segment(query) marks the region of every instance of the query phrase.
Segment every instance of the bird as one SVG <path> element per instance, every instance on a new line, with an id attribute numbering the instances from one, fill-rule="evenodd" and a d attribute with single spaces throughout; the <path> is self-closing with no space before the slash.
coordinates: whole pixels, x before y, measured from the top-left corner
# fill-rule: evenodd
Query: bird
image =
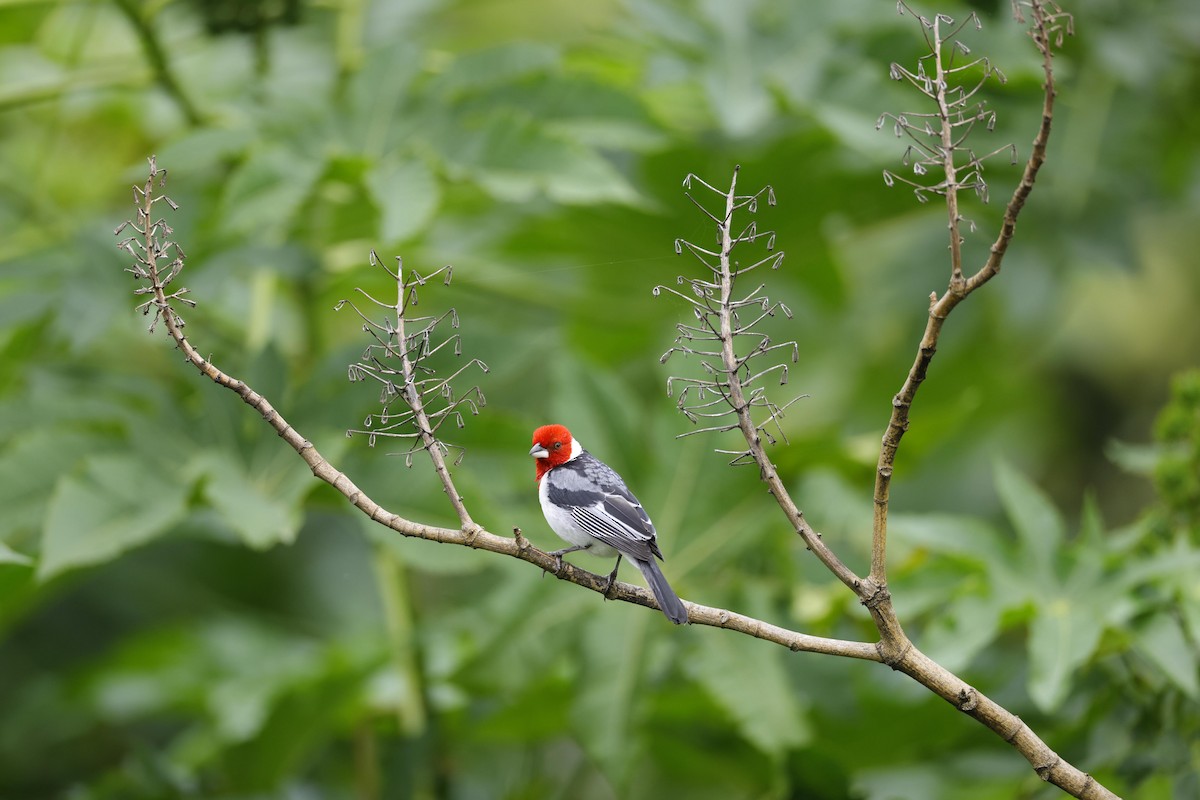
<path id="1" fill-rule="evenodd" d="M 582 550 L 600 557 L 616 556 L 617 560 L 604 588 L 606 594 L 615 580 L 623 557 L 629 558 L 644 576 L 664 615 L 676 625 L 688 622 L 687 609 L 668 583 L 656 561 L 664 559 L 656 541 L 656 529 L 642 505 L 615 471 L 584 449 L 564 425 L 551 424 L 538 427 L 533 434 L 533 446 L 529 453 L 535 460 L 540 504 L 547 522 L 557 535 L 573 546 L 548 553 L 556 558 L 561 570 L 563 555 Z"/>

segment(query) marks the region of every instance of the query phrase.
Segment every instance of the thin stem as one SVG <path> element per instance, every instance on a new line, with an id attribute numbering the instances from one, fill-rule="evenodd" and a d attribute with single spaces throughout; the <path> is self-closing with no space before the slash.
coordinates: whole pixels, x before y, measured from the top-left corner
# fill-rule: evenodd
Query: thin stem
<path id="1" fill-rule="evenodd" d="M 797 533 L 816 556 L 842 583 L 861 596 L 863 591 L 863 581 L 838 558 L 824 543 L 819 535 L 806 521 L 801 510 L 795 504 L 766 453 L 759 433 L 750 413 L 750 404 L 745 400 L 744 383 L 739 377 L 740 362 L 734 349 L 734 327 L 732 301 L 734 278 L 731 262 L 731 252 L 735 243 L 730 231 L 737 198 L 736 191 L 738 168 L 735 167 L 729 190 L 726 196 L 725 218 L 718 223 L 721 237 L 719 327 L 717 335 L 721 345 L 721 355 L 728 391 L 728 401 L 737 416 L 737 425 L 748 445 L 750 455 L 759 466 L 761 478 Z"/>
<path id="2" fill-rule="evenodd" d="M 951 287 L 956 289 L 962 284 L 962 269 L 961 238 L 959 232 L 959 221 L 958 186 L 955 161 L 954 126 L 951 119 L 950 104 L 947 97 L 948 87 L 947 73 L 943 60 L 943 46 L 947 40 L 940 35 L 941 15 L 937 15 L 934 20 L 933 37 L 933 49 L 935 68 L 935 98 L 937 103 L 941 140 L 940 154 L 945 176 L 944 186 L 949 223 L 950 247 L 952 271 Z"/>
<path id="3" fill-rule="evenodd" d="M 464 530 L 475 526 L 461 496 L 458 492 L 446 463 L 440 443 L 434 435 L 434 429 L 426 412 L 421 393 L 416 386 L 417 380 L 414 364 L 410 358 L 406 342 L 405 297 L 409 287 L 401 280 L 397 280 L 396 327 L 396 341 L 400 343 L 400 356 L 405 400 L 413 412 L 415 425 L 447 496 Z"/>
<path id="4" fill-rule="evenodd" d="M 900 390 L 893 398 L 891 416 L 882 440 L 873 496 L 875 510 L 873 528 L 871 580 L 886 586 L 886 560 L 887 514 L 897 449 L 908 427 L 911 405 L 935 355 L 941 330 L 946 318 L 961 301 L 997 274 L 1014 232 L 1017 219 L 1033 187 L 1038 173 L 1045 160 L 1046 148 L 1050 133 L 1056 91 L 1049 34 L 1050 21 L 1043 3 L 1036 0 L 1029 4 L 1033 23 L 1030 33 L 1043 58 L 1043 106 L 1040 126 L 1020 181 L 1005 209 L 1001 230 L 989 253 L 989 257 L 976 273 L 964 280 L 959 267 L 956 284 L 954 272 L 948 289 L 941 297 L 931 294 L 927 321 L 914 361 Z"/>
<path id="5" fill-rule="evenodd" d="M 140 6 L 132 0 L 115 0 L 115 4 L 131 24 L 136 34 L 157 81 L 163 89 L 177 104 L 190 125 L 195 126 L 203 122 L 203 116 L 183 89 L 173 72 L 166 54 L 149 24 L 143 15 Z"/>

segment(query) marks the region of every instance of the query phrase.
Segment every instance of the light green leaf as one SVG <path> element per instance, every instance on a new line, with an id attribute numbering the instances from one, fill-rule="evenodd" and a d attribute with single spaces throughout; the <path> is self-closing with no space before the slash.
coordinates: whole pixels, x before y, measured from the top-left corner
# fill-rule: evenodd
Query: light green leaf
<path id="1" fill-rule="evenodd" d="M 1161 614 L 1152 618 L 1144 628 L 1136 632 L 1135 639 L 1138 649 L 1150 660 L 1178 687 L 1194 700 L 1200 695 L 1200 668 L 1194 648 L 1187 640 L 1177 621 L 1169 615 Z"/>
<path id="2" fill-rule="evenodd" d="M 812 733 L 797 694 L 789 684 L 782 663 L 787 654 L 764 646 L 758 641 L 744 637 L 729 637 L 715 646 L 698 647 L 689 663 L 694 677 L 720 707 L 724 709 L 745 738 L 763 752 L 776 759 L 781 758 L 789 749 L 801 746 L 810 740 Z"/>
<path id="3" fill-rule="evenodd" d="M 440 98 L 456 98 L 464 94 L 478 92 L 500 85 L 520 80 L 536 74 L 552 71 L 560 68 L 559 48 L 550 45 L 524 42 L 509 44 L 458 56 L 447 70 L 434 81 L 431 93 Z"/>
<path id="4" fill-rule="evenodd" d="M 647 643 L 647 627 L 653 618 L 642 609 L 616 609 L 604 608 L 588 621 L 584 631 L 582 649 L 584 672 L 579 683 L 580 689 L 572 709 L 573 723 L 581 742 L 592 758 L 612 772 L 619 784 L 635 760 L 633 731 L 635 710 L 644 675 Z M 670 625 L 660 618 L 652 621 Z"/>
<path id="5" fill-rule="evenodd" d="M 437 148 L 453 171 L 470 176 L 495 197 L 512 201 L 528 201 L 540 192 L 559 202 L 581 205 L 610 202 L 633 204 L 639 201 L 638 193 L 613 166 L 596 152 L 578 142 L 554 135 L 539 121 L 523 113 L 506 110 L 490 115 L 481 121 L 451 120 L 430 144 Z"/>
<path id="6" fill-rule="evenodd" d="M 223 227 L 230 234 L 254 234 L 259 241 L 271 241 L 264 233 L 281 234 L 292 220 L 296 211 L 311 191 L 324 164 L 315 157 L 302 157 L 279 146 L 255 152 L 236 170 L 225 185 Z"/>
<path id="7" fill-rule="evenodd" d="M 221 515 L 224 520 L 250 548 L 264 549 L 279 543 L 290 543 L 294 540 L 302 522 L 302 511 L 299 501 L 302 492 L 314 486 L 311 479 L 286 485 L 274 471 L 248 470 L 243 462 L 227 454 L 210 451 L 198 457 L 190 466 L 190 471 L 204 477 L 204 496 Z"/>
<path id="8" fill-rule="evenodd" d="M 1099 550 L 1103 548 L 1106 528 L 1102 514 L 1094 493 L 1090 490 L 1085 494 L 1081 513 L 1079 535 L 1079 543 L 1089 548 Z"/>
<path id="9" fill-rule="evenodd" d="M 1027 565 L 1041 576 L 1051 575 L 1064 535 L 1064 525 L 1061 515 L 1042 491 L 1003 460 L 997 460 L 995 467 L 995 484 L 1004 508 L 1018 535 Z"/>
<path id="10" fill-rule="evenodd" d="M 1103 606 L 1105 595 L 1101 590 L 1090 594 L 1076 594 L 1051 596 L 1040 602 L 1030 626 L 1029 640 L 1030 660 L 1029 693 L 1041 710 L 1048 712 L 1057 708 L 1069 691 L 1071 674 L 1083 663 L 1089 659 L 1099 641 L 1104 625 L 1103 616 L 1096 613 L 1096 609 Z"/>
<path id="11" fill-rule="evenodd" d="M 1112 461 L 1128 473 L 1147 477 L 1152 475 L 1162 456 L 1162 446 L 1157 444 L 1136 444 L 1114 439 L 1109 441 L 1105 449 L 1105 455 Z"/>
<path id="12" fill-rule="evenodd" d="M 375 202 L 381 210 L 380 234 L 384 241 L 395 242 L 410 238 L 426 227 L 440 204 L 440 188 L 435 176 L 425 164 L 417 161 L 398 163 L 387 161 L 371 167 L 366 173 L 365 182 Z"/>
<path id="13" fill-rule="evenodd" d="M 663 145 L 667 139 L 651 122 L 647 111 L 636 98 L 621 90 L 586 77 L 557 73 L 550 74 L 497 88 L 488 92 L 485 98 L 474 100 L 473 107 L 482 107 L 484 103 L 493 108 L 505 106 L 516 109 L 544 124 L 552 134 L 587 145 L 625 151 L 654 149 Z"/>
<path id="14" fill-rule="evenodd" d="M 12 564 L 26 566 L 34 563 L 31 558 L 13 550 L 5 544 L 0 543 L 0 564 Z"/>
<path id="15" fill-rule="evenodd" d="M 51 498 L 43 534 L 42 555 L 38 570 L 38 579 L 46 580 L 67 570 L 112 559 L 121 553 L 163 534 L 184 516 L 188 488 L 186 481 L 136 457 L 121 455 L 92 457 L 86 460 L 81 474 L 73 473 L 60 478 Z"/>
<path id="16" fill-rule="evenodd" d="M 0 524 L 0 538 L 19 530 L 35 531 L 42 525 L 50 497 L 50 491 L 60 476 L 79 460 L 81 454 L 97 447 L 96 437 L 72 432 L 65 432 L 56 428 L 33 428 L 9 440 L 7 449 L 0 453 L 0 506 L 4 511 Z"/>
<path id="17" fill-rule="evenodd" d="M 936 619 L 924 633 L 923 646 L 931 657 L 948 669 L 958 671 L 966 668 L 977 654 L 993 640 L 999 631 L 1001 618 L 1005 609 L 1003 600 L 995 596 L 986 598 L 967 596 L 954 600 L 945 610 L 945 616 Z"/>
<path id="18" fill-rule="evenodd" d="M 188 132 L 158 150 L 157 156 L 159 164 L 168 164 L 173 175 L 177 177 L 189 173 L 202 173 L 207 170 L 218 170 L 224 161 L 238 155 L 253 139 L 249 131 L 244 129 L 205 128 Z M 143 161 L 130 170 L 130 179 L 139 183 L 145 179 L 146 168 Z"/>
<path id="19" fill-rule="evenodd" d="M 917 514 L 900 512 L 888 516 L 889 547 L 893 544 L 910 549 L 927 549 L 937 553 L 959 556 L 983 564 L 995 564 L 1002 560 L 1004 551 L 996 531 L 984 521 L 972 517 L 947 514 Z M 891 557 L 899 559 L 894 552 Z"/>

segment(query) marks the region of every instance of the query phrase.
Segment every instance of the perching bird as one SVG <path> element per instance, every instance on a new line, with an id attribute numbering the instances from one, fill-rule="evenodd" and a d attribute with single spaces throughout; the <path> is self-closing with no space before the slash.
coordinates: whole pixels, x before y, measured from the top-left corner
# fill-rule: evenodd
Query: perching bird
<path id="1" fill-rule="evenodd" d="M 540 503 L 547 522 L 557 535 L 573 546 L 550 553 L 561 563 L 563 554 L 583 550 L 600 557 L 617 557 L 617 563 L 608 578 L 607 591 L 615 579 L 623 556 L 631 559 L 644 576 L 664 614 L 675 624 L 687 623 L 688 611 L 668 583 L 655 560 L 662 559 L 653 524 L 640 503 L 616 472 L 586 451 L 563 425 L 546 425 L 535 430 L 530 455 L 535 457 Z"/>

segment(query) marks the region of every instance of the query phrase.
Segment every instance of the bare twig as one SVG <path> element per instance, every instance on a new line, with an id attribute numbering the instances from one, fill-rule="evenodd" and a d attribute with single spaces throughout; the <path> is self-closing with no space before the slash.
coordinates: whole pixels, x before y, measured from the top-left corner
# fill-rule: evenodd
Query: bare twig
<path id="1" fill-rule="evenodd" d="M 476 416 L 487 401 L 478 385 L 457 398 L 451 382 L 472 367 L 488 372 L 487 364 L 478 359 L 472 359 L 446 378 L 439 378 L 425 360 L 451 345 L 454 355 L 461 356 L 461 340 L 457 333 L 439 341 L 435 328 L 448 319 L 453 330 L 459 328 L 459 318 L 454 308 L 438 316 L 411 316 L 410 309 L 418 304 L 418 289 L 438 275 L 444 275 L 443 284 L 449 285 L 453 268 L 447 266 L 423 276 L 414 271 L 405 277 L 402 261 L 398 258 L 395 272 L 383 265 L 373 250 L 370 254 L 370 265 L 382 268 L 396 283 L 396 302 L 388 305 L 358 288 L 359 293 L 373 304 L 391 311 L 390 317 L 382 323 L 373 320 L 351 301 L 341 300 L 334 310 L 350 307 L 363 321 L 363 329 L 375 342 L 366 348 L 360 360 L 349 367 L 350 381 L 373 380 L 381 385 L 381 413 L 366 416 L 365 429 L 348 430 L 346 435 L 365 434 L 372 447 L 380 436 L 410 440 L 410 447 L 404 455 L 407 466 L 412 467 L 414 452 L 427 451 L 447 495 L 464 528 L 471 527 L 472 521 L 461 496 L 455 487 L 445 458 L 451 447 L 437 435 L 444 422 L 453 420 L 459 429 L 464 426 L 463 408 Z M 392 410 L 397 399 L 407 408 L 398 414 Z M 462 460 L 461 448 L 455 465 Z"/>
<path id="2" fill-rule="evenodd" d="M 518 532 L 511 538 L 492 534 L 460 513 L 462 524 L 458 529 L 433 526 L 409 520 L 380 506 L 318 452 L 314 445 L 302 437 L 266 399 L 241 380 L 232 377 L 204 358 L 183 334 L 183 321 L 172 304 L 177 300 L 193 305 L 181 296 L 185 290 L 167 293 L 167 285 L 183 270 L 183 254 L 170 238 L 171 230 L 162 219 L 151 221 L 157 203 L 176 204 L 155 190 L 164 186 L 166 174 L 151 156 L 149 178 L 143 186 L 135 188 L 136 219 L 119 226 L 117 235 L 131 227 L 139 236 L 122 240 L 118 245 L 135 257 L 129 272 L 144 283 L 136 292 L 153 295 L 148 304 L 138 307 L 160 319 L 186 360 L 212 381 L 234 392 L 248 405 L 252 407 L 304 461 L 316 477 L 332 486 L 370 519 L 405 536 L 484 550 L 522 560 L 563 580 L 602 594 L 605 598 L 658 609 L 657 601 L 649 590 L 619 581 L 609 587 L 608 579 L 565 562 L 560 569 L 558 559 L 534 547 Z M 784 628 L 728 610 L 689 603 L 689 623 L 733 630 L 795 650 L 873 661 L 882 660 L 874 644 L 813 636 Z M 441 453 L 436 445 L 425 448 L 432 458 Z M 458 497 L 451 483 L 446 492 L 451 499 Z M 427 416 L 424 428 L 430 429 Z"/>
<path id="3" fill-rule="evenodd" d="M 732 418 L 685 434 L 739 430 L 748 446 L 741 451 L 721 451 L 735 456 L 731 464 L 754 463 L 759 467 L 760 476 L 803 542 L 835 576 L 865 600 L 872 592 L 865 592 L 863 582 L 824 543 L 791 498 L 764 448 L 763 436 L 773 441 L 765 427 L 778 423 L 786 406 L 770 404 L 761 388 L 751 385 L 774 367 L 753 374 L 747 366 L 751 358 L 773 350 L 764 334 L 746 355 L 738 355 L 734 345 L 762 316 L 745 325 L 738 312 L 751 304 L 769 314 L 778 306 L 790 317 L 790 311 L 761 295 L 762 285 L 740 300 L 734 297 L 737 275 L 764 262 L 758 261 L 749 268 L 740 269 L 732 254 L 739 244 L 752 243 L 759 237 L 767 237 L 768 249 L 773 249 L 774 232 L 758 233 L 754 223 L 745 226 L 739 234 L 734 235 L 735 212 L 755 213 L 760 197 L 775 205 L 774 191 L 768 186 L 748 195 L 738 195 L 737 184 L 739 168 L 735 167 L 729 189 L 725 192 L 690 174 L 683 184 L 690 188 L 693 183 L 720 197 L 723 206 L 718 215 L 710 211 L 689 192 L 687 197 L 716 224 L 719 249 L 715 253 L 683 240 L 676 240 L 676 253 L 687 251 L 696 255 L 712 274 L 712 281 L 680 276 L 677 283 L 689 286 L 699 302 L 665 286 L 654 287 L 656 296 L 665 290 L 692 304 L 699 327 L 679 325 L 675 345 L 662 356 L 664 362 L 675 353 L 702 356 L 701 364 L 710 377 L 702 379 L 672 377 L 668 379 L 668 394 L 681 383 L 677 406 L 694 423 L 702 416 L 707 419 Z M 716 350 L 699 352 L 690 347 L 691 341 L 715 341 Z M 766 408 L 766 419 L 758 423 L 752 416 L 753 408 Z M 784 253 L 773 254 L 772 266 L 778 268 Z M 794 361 L 798 354 L 793 343 L 788 343 Z M 786 376 L 786 364 L 778 364 L 779 371 Z"/>
<path id="4" fill-rule="evenodd" d="M 1014 3 L 1014 12 L 1020 21 L 1022 7 L 1028 8 L 1032 18 L 1030 34 L 1042 57 L 1044 80 L 1041 122 L 1020 181 L 1005 209 L 1001 230 L 984 265 L 967 279 L 963 277 L 960 254 L 953 250 L 949 288 L 943 295 L 931 294 L 927 322 L 916 356 L 902 387 L 893 399 L 891 417 L 883 437 L 876 471 L 871 576 L 874 582 L 886 586 L 886 557 L 887 515 L 891 482 L 897 449 L 908 426 L 911 404 L 935 354 L 942 325 L 949 314 L 963 299 L 997 274 L 1015 229 L 1016 221 L 1033 187 L 1037 175 L 1045 159 L 1046 145 L 1050 133 L 1056 89 L 1054 81 L 1052 43 L 1061 44 L 1062 36 L 1071 32 L 1072 19 L 1053 2 L 1033 1 Z M 955 197 L 952 179 L 947 171 L 947 203 L 951 224 L 952 245 L 958 238 L 955 221 L 958 217 L 957 205 L 951 205 L 950 198 Z M 943 132 L 953 124 L 946 118 L 941 120 Z M 953 165 L 953 151 L 946 154 L 948 164 Z M 925 27 L 931 26 L 928 20 L 921 19 Z"/>
<path id="5" fill-rule="evenodd" d="M 1042 122 L 1021 182 L 1006 208 L 1003 228 L 984 267 L 967 279 L 962 272 L 959 190 L 969 188 L 986 201 L 982 161 L 1009 148 L 1001 148 L 981 158 L 963 147 L 966 136 L 980 120 L 990 127 L 994 118 L 981 104 L 967 106 L 988 76 L 1000 74 L 983 58 L 959 67 L 953 64 L 954 54 L 970 52 L 954 39 L 963 26 L 942 14 L 932 20 L 918 16 L 931 49 L 932 75 L 927 72 L 924 58 L 913 73 L 893 65 L 893 77 L 908 80 L 935 103 L 934 113 L 893 115 L 897 134 L 913 141 L 906 154 L 919 177 L 938 170 L 944 178 L 930 184 L 904 179 L 924 202 L 931 194 L 944 196 L 948 205 L 951 264 L 950 287 L 942 297 L 932 296 L 926 331 L 904 387 L 894 400 L 892 417 L 883 440 L 876 481 L 871 573 L 861 580 L 830 551 L 804 519 L 765 452 L 759 427 L 752 419 L 743 375 L 750 375 L 732 344 L 741 329 L 736 318 L 741 305 L 731 290 L 739 272 L 730 254 L 743 240 L 733 215 L 747 204 L 736 191 L 737 168 L 727 193 L 691 175 L 685 185 L 695 183 L 724 198 L 724 215 L 711 212 L 689 194 L 690 198 L 717 227 L 718 252 L 680 241 L 675 244 L 677 254 L 686 249 L 712 271 L 712 280 L 680 278 L 696 298 L 668 289 L 691 305 L 699 326 L 679 326 L 681 335 L 663 360 L 677 352 L 701 357 L 709 378 L 670 378 L 667 386 L 682 385 L 678 405 L 689 419 L 719 419 L 731 413 L 735 421 L 706 426 L 700 432 L 739 430 L 748 448 L 734 453 L 736 463 L 756 463 L 763 481 L 807 546 L 836 577 L 855 592 L 871 614 L 880 636 L 878 646 L 881 662 L 904 673 L 993 730 L 1025 757 L 1039 776 L 1079 798 L 1115 798 L 1109 790 L 1060 757 L 1019 718 L 923 654 L 903 632 L 886 585 L 886 529 L 888 494 L 897 445 L 908 425 L 908 412 L 917 388 L 924 379 L 945 317 L 965 296 L 996 274 L 1022 207 L 1044 158 L 1054 99 L 1050 39 L 1069 30 L 1069 17 L 1051 3 L 1032 0 L 1021 5 L 1030 9 L 1033 21 L 1031 34 L 1044 58 L 1045 90 Z M 971 68 L 983 70 L 979 82 L 966 87 L 953 81 Z M 696 338 L 717 341 L 717 350 L 696 351 L 689 344 Z M 897 182 L 894 173 L 884 173 L 888 184 Z M 956 155 L 966 152 L 967 160 L 960 165 Z M 913 12 L 901 1 L 901 13 Z M 693 389 L 698 397 L 685 396 Z"/>
<path id="6" fill-rule="evenodd" d="M 868 608 L 881 638 L 875 644 L 809 636 L 726 610 L 689 603 L 689 622 L 738 631 L 791 649 L 880 662 L 906 674 L 1001 736 L 1028 760 L 1039 776 L 1077 797 L 1092 800 L 1115 798 L 1111 792 L 1057 755 L 1023 721 L 918 651 L 901 629 L 886 586 L 884 562 L 887 492 L 897 445 L 908 423 L 908 410 L 933 354 L 942 322 L 958 302 L 997 273 L 1020 211 L 1044 158 L 1054 96 L 1050 40 L 1069 31 L 1069 18 L 1051 4 L 1030 0 L 1034 40 L 1043 55 L 1046 78 L 1043 123 L 1020 185 L 1006 208 L 1004 225 L 985 265 L 968 279 L 953 280 L 945 296 L 932 298 L 929 320 L 916 361 L 896 401 L 882 447 L 876 489 L 877 519 L 870 576 L 861 580 L 826 547 L 788 494 L 763 446 L 767 423 L 775 423 L 790 404 L 774 405 L 756 382 L 767 376 L 786 375 L 786 363 L 752 370 L 750 360 L 784 348 L 750 329 L 776 310 L 791 313 L 761 295 L 762 286 L 739 298 L 734 295 L 736 277 L 766 263 L 777 268 L 783 254 L 774 254 L 743 268 L 729 256 L 737 245 L 774 234 L 759 233 L 753 222 L 734 234 L 734 212 L 754 211 L 761 196 L 774 200 L 769 188 L 753 195 L 736 194 L 736 170 L 728 192 L 722 192 L 693 176 L 691 180 L 725 198 L 723 214 L 714 214 L 692 199 L 718 227 L 718 253 L 680 240 L 676 251 L 688 250 L 710 269 L 704 279 L 681 279 L 693 296 L 666 289 L 691 304 L 698 325 L 679 325 L 680 336 L 665 358 L 676 352 L 699 357 L 708 377 L 672 379 L 682 386 L 679 403 L 691 419 L 716 421 L 702 430 L 739 430 L 748 447 L 730 453 L 738 463 L 757 463 L 763 480 L 806 545 Z M 139 308 L 152 317 L 151 330 L 160 320 L 184 357 L 209 379 L 239 394 L 302 457 L 317 478 L 326 481 L 371 519 L 403 535 L 486 550 L 523 560 L 564 580 L 604 594 L 607 598 L 658 608 L 651 592 L 622 582 L 609 588 L 607 579 L 567 564 L 558 570 L 556 558 L 535 548 L 516 530 L 512 538 L 497 536 L 471 521 L 449 478 L 436 430 L 460 402 L 444 393 L 455 375 L 439 380 L 421 371 L 419 360 L 456 339 L 433 345 L 428 334 L 442 317 L 422 319 L 429 326 L 414 333 L 407 327 L 405 286 L 400 271 L 393 274 L 400 288 L 396 305 L 370 301 L 396 311 L 396 323 L 380 325 L 359 310 L 366 330 L 377 340 L 351 372 L 383 384 L 385 413 L 391 398 L 403 396 L 410 409 L 397 420 L 415 425 L 416 434 L 401 434 L 383 417 L 384 428 L 366 434 L 413 435 L 429 454 L 460 517 L 461 528 L 442 528 L 411 521 L 382 508 L 318 453 L 261 395 L 204 359 L 183 335 L 183 321 L 173 304 L 193 305 L 183 290 L 167 291 L 183 268 L 184 253 L 170 239 L 170 227 L 153 217 L 156 203 L 172 201 L 155 193 L 166 177 L 151 157 L 149 181 L 134 190 L 138 216 L 130 224 L 138 235 L 120 243 L 135 259 L 129 271 L 144 284 L 136 292 L 151 295 Z M 967 185 L 965 178 L 925 188 L 932 193 L 950 194 Z M 399 385 L 389 385 L 387 359 L 399 357 Z M 423 399 L 431 393 L 448 401 L 443 409 L 430 413 Z M 737 336 L 749 337 L 752 345 L 741 355 L 733 345 Z M 754 321 L 744 322 L 739 314 L 754 308 Z M 751 409 L 766 411 L 765 421 L 755 421 Z M 716 342 L 701 348 L 692 347 L 695 341 Z"/>
<path id="7" fill-rule="evenodd" d="M 1045 150 L 1050 132 L 1055 95 L 1052 46 L 1061 45 L 1063 35 L 1071 33 L 1071 18 L 1052 0 L 1023 0 L 1013 4 L 1016 19 L 1024 21 L 1020 9 L 1027 8 L 1032 19 L 1030 34 L 1042 56 L 1044 80 L 1041 122 L 1019 184 L 1006 207 L 1001 230 L 984 265 L 967 279 L 962 272 L 957 191 L 964 186 L 956 177 L 954 156 L 963 142 L 953 135 L 962 118 L 953 116 L 943 47 L 958 31 L 943 36 L 941 25 L 952 21 L 941 15 L 933 24 L 921 17 L 922 26 L 931 31 L 938 81 L 933 89 L 945 180 L 941 185 L 946 196 L 951 240 L 951 274 L 948 290 L 940 297 L 931 294 L 927 323 L 914 362 L 900 391 L 893 399 L 891 416 L 881 444 L 874 491 L 874 518 L 870 581 L 886 589 L 886 547 L 889 492 L 898 445 L 909 424 L 909 413 L 917 390 L 926 377 L 942 327 L 950 312 L 967 296 L 997 274 L 1015 228 L 1016 220 L 1026 201 L 1045 158 Z M 892 666 L 903 671 L 1000 735 L 1028 760 L 1040 777 L 1078 798 L 1116 798 L 1115 794 L 1053 752 L 1022 720 L 979 693 L 909 644 Z M 971 155 L 969 163 L 974 169 L 970 179 L 982 183 L 980 160 Z M 889 599 L 874 614 L 876 619 L 895 616 Z M 975 92 L 959 94 L 964 100 Z M 986 201 L 986 191 L 979 196 Z"/>

